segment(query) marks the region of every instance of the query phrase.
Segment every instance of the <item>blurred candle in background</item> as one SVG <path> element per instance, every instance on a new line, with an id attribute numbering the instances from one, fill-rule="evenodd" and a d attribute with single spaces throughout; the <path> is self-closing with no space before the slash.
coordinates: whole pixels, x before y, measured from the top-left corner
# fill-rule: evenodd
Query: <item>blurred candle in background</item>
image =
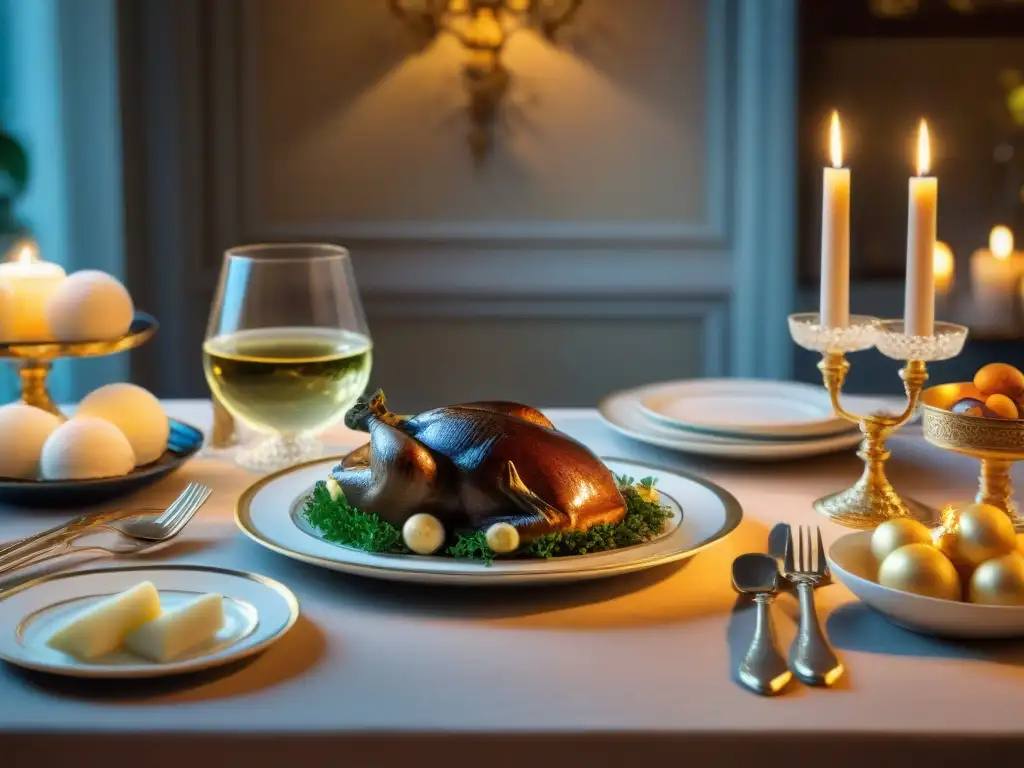
<path id="1" fill-rule="evenodd" d="M 914 336 L 932 336 L 934 327 L 935 284 L 933 271 L 937 221 L 937 178 L 928 175 L 931 163 L 930 142 L 926 123 L 922 119 L 919 129 L 917 153 L 917 175 L 909 180 L 909 196 L 904 328 L 906 334 Z"/>
<path id="2" fill-rule="evenodd" d="M 988 249 L 980 249 L 972 254 L 970 267 L 973 310 L 971 323 L 989 329 L 1007 326 L 1014 322 L 1018 285 L 1024 260 L 1022 256 L 1013 252 L 1014 240 L 1012 231 L 1006 226 L 998 225 L 991 230 Z"/>
<path id="3" fill-rule="evenodd" d="M 941 296 L 949 294 L 954 284 L 955 278 L 955 258 L 951 249 L 945 242 L 937 241 L 933 251 L 933 268 L 936 293 Z"/>
<path id="4" fill-rule="evenodd" d="M 842 167 L 842 150 L 841 133 L 838 113 L 833 111 L 830 124 L 830 157 L 832 166 L 824 169 L 823 178 L 820 303 L 821 324 L 828 327 L 846 327 L 849 323 L 849 288 L 850 170 Z"/>
<path id="5" fill-rule="evenodd" d="M 0 300 L 4 305 L 4 327 L 0 328 L 0 340 L 8 342 L 19 341 L 25 342 L 53 340 L 45 314 L 46 303 L 53 291 L 66 275 L 64 269 L 56 264 L 43 261 L 39 258 L 38 247 L 33 239 L 27 238 L 17 242 L 11 250 L 11 255 L 8 261 L 0 263 Z"/>

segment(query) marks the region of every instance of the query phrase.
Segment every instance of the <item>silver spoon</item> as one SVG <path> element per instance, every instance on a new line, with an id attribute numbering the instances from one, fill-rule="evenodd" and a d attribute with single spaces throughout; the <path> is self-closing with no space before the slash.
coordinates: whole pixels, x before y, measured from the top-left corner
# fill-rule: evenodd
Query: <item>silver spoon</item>
<path id="1" fill-rule="evenodd" d="M 772 556 L 761 554 L 743 554 L 734 560 L 732 574 L 734 587 L 738 592 L 753 595 L 756 608 L 756 626 L 751 644 L 738 669 L 738 678 L 741 684 L 758 694 L 771 696 L 781 693 L 793 677 L 776 645 L 770 611 L 770 606 L 777 590 L 779 575 L 777 562 Z"/>

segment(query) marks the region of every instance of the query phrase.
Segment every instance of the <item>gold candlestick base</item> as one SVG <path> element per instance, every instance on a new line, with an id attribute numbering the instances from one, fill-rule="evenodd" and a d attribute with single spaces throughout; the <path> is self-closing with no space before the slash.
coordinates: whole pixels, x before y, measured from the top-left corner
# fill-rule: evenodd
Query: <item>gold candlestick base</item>
<path id="1" fill-rule="evenodd" d="M 896 492 L 885 473 L 885 463 L 891 455 L 884 445 L 887 437 L 904 424 L 913 416 L 920 393 L 927 378 L 925 362 L 917 360 L 908 361 L 900 372 L 909 402 L 903 414 L 896 416 L 881 414 L 858 416 L 845 411 L 838 402 L 850 365 L 842 353 L 826 353 L 818 365 L 835 412 L 838 416 L 859 425 L 864 437 L 857 454 L 864 463 L 864 470 L 860 478 L 852 487 L 814 501 L 815 510 L 844 526 L 860 529 L 871 529 L 888 520 L 903 517 L 910 517 L 927 521 L 934 517 L 933 512 L 919 503 L 903 499 Z"/>
<path id="2" fill-rule="evenodd" d="M 859 480 L 851 487 L 814 501 L 815 510 L 847 528 L 871 529 L 888 520 L 904 517 L 931 522 L 938 514 L 919 503 L 900 497 L 886 476 L 885 463 L 891 455 L 884 445 L 889 436 L 909 421 L 916 411 L 923 387 L 927 379 L 926 361 L 950 359 L 960 353 L 967 335 L 967 327 L 937 321 L 931 336 L 908 335 L 902 321 L 882 321 L 866 316 L 851 316 L 847 324 L 839 327 L 823 324 L 818 314 L 797 314 L 789 317 L 791 336 L 802 347 L 823 353 L 818 366 L 834 412 L 838 417 L 858 425 L 864 437 L 857 453 L 864 463 L 864 470 Z M 850 413 L 841 406 L 840 397 L 850 365 L 844 353 L 868 349 L 874 346 L 886 357 L 905 362 L 900 374 L 908 403 L 900 415 L 877 413 L 861 416 Z"/>

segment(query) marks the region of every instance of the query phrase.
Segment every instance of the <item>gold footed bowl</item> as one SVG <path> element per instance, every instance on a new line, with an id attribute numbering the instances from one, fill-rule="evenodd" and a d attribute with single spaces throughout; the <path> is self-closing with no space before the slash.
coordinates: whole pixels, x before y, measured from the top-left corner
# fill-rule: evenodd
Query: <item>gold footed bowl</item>
<path id="1" fill-rule="evenodd" d="M 922 421 L 925 439 L 936 447 L 978 459 L 981 464 L 976 502 L 992 504 L 1007 513 L 1019 529 L 1024 523 L 1014 498 L 1010 470 L 1014 462 L 1024 460 L 1024 421 L 955 414 L 949 408 L 973 389 L 970 383 L 952 383 L 929 388 L 922 393 L 921 402 L 923 409 Z"/>
<path id="2" fill-rule="evenodd" d="M 57 359 L 107 356 L 138 347 L 150 339 L 158 330 L 158 323 L 151 315 L 136 311 L 127 334 L 115 339 L 105 340 L 63 342 L 53 341 L 31 342 L 10 342 L 0 343 L 0 359 L 10 359 L 18 368 L 21 381 L 21 401 L 63 417 L 63 415 L 48 393 L 47 379 L 53 363 Z"/>

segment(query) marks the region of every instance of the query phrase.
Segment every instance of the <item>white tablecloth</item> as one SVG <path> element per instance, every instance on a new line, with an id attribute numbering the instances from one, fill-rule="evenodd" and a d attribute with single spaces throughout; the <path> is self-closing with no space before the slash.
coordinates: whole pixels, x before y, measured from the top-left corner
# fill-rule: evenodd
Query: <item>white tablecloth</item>
<path id="1" fill-rule="evenodd" d="M 216 492 L 178 544 L 158 556 L 166 561 L 204 563 L 257 571 L 289 584 L 301 600 L 302 620 L 288 636 L 254 661 L 219 673 L 157 683 L 83 683 L 27 674 L 0 664 L 0 766 L 77 764 L 88 754 L 107 765 L 297 765 L 300 759 L 347 766 L 407 765 L 427 759 L 427 765 L 640 765 L 652 763 L 729 766 L 757 757 L 761 765 L 790 764 L 795 756 L 821 756 L 819 765 L 843 765 L 906 755 L 974 766 L 1019 751 L 1024 727 L 1024 647 L 1020 644 L 954 644 L 920 637 L 887 624 L 838 585 L 819 591 L 819 609 L 849 672 L 833 691 L 801 687 L 777 699 L 759 699 L 732 682 L 731 671 L 749 639 L 752 618 L 730 589 L 729 566 L 736 554 L 765 549 L 767 531 L 777 520 L 820 524 L 829 542 L 845 531 L 813 513 L 810 501 L 855 479 L 860 463 L 851 453 L 781 465 L 744 465 L 694 460 L 634 444 L 609 432 L 589 410 L 551 410 L 553 422 L 603 455 L 638 458 L 699 472 L 733 492 L 745 509 L 743 525 L 724 542 L 686 563 L 575 587 L 512 589 L 425 588 L 370 581 L 317 569 L 267 552 L 236 531 L 232 516 L 235 497 L 255 478 L 227 461 L 201 457 L 142 496 L 147 503 L 169 501 L 189 479 L 208 483 Z M 927 447 L 916 427 L 892 440 L 891 478 L 900 491 L 934 504 L 972 497 L 978 471 L 975 462 Z M 0 541 L 17 538 L 60 522 L 68 513 L 0 509 Z M 210 420 L 208 403 L 168 402 L 169 413 L 206 429 Z M 796 604 L 786 596 L 777 603 L 776 622 L 786 647 L 795 630 Z M 340 428 L 331 441 L 351 446 L 365 439 Z"/>

